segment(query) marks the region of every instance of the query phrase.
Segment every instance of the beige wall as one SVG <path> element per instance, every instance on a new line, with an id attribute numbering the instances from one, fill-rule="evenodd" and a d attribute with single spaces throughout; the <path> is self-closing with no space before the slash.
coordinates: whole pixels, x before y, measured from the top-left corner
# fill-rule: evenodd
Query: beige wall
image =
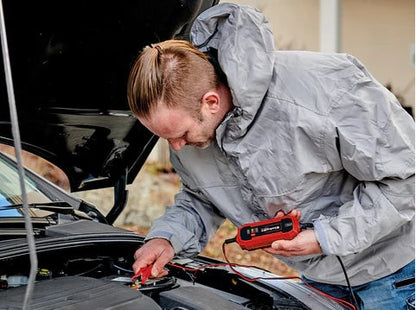
<path id="1" fill-rule="evenodd" d="M 379 81 L 384 84 L 391 83 L 393 87 L 393 92 L 397 93 L 404 97 L 404 104 L 414 107 L 415 99 L 414 59 L 411 52 L 414 50 L 415 4 L 413 0 L 344 0 L 342 14 L 342 51 L 355 55 L 361 60 Z"/>
<path id="2" fill-rule="evenodd" d="M 414 107 L 415 100 L 414 58 L 415 20 L 415 4 L 413 0 L 343 0 L 341 7 L 341 52 L 349 53 L 359 58 L 374 76 L 383 84 L 391 83 L 394 93 L 404 97 L 404 105 Z M 275 35 L 276 49 L 295 49 L 319 51 L 319 0 L 226 0 L 220 2 L 231 2 L 241 4 L 246 4 L 256 7 L 262 11 L 269 21 Z"/>

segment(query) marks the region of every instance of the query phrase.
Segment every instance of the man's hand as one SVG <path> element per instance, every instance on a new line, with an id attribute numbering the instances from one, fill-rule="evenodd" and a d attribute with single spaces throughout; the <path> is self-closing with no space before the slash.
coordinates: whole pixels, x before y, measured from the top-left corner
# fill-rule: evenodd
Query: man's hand
<path id="1" fill-rule="evenodd" d="M 169 273 L 163 268 L 174 256 L 174 250 L 172 246 L 168 240 L 160 238 L 156 238 L 148 241 L 140 248 L 135 252 L 134 256 L 135 262 L 133 266 L 134 273 L 136 273 L 142 268 L 146 267 L 151 264 L 154 264 L 151 272 L 152 277 L 161 277 L 166 275 Z"/>
<path id="2" fill-rule="evenodd" d="M 313 230 L 304 230 L 299 233 L 294 239 L 290 240 L 277 240 L 272 243 L 271 247 L 264 249 L 267 253 L 279 255 L 288 257 L 293 256 L 298 256 L 314 254 L 319 254 L 323 252 L 316 238 L 315 234 Z M 301 211 L 294 209 L 287 215 L 296 216 L 300 221 L 301 215 Z M 283 211 L 279 211 L 275 217 L 278 218 L 284 216 Z"/>
<path id="3" fill-rule="evenodd" d="M 319 254 L 323 252 L 316 238 L 315 234 L 313 230 L 304 230 L 299 233 L 294 239 L 290 240 L 278 240 L 273 242 L 270 248 L 263 249 L 268 253 L 273 254 L 280 255 L 288 257 L 293 256 L 297 256 L 313 254 Z"/>

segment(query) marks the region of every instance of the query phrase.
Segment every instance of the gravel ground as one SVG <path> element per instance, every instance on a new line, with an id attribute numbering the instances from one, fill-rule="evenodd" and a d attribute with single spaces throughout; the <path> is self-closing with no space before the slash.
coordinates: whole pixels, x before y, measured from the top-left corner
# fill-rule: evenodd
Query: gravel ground
<path id="1" fill-rule="evenodd" d="M 172 204 L 174 195 L 178 190 L 180 185 L 179 180 L 176 174 L 159 172 L 155 164 L 146 164 L 142 169 L 133 183 L 127 186 L 128 194 L 128 201 L 125 208 L 116 221 L 114 225 L 121 226 L 119 225 L 139 226 L 145 228 L 150 228 L 151 220 L 162 215 L 166 206 Z M 113 205 L 114 199 L 113 190 L 111 189 L 104 189 L 75 193 L 76 196 L 97 206 L 105 215 Z"/>

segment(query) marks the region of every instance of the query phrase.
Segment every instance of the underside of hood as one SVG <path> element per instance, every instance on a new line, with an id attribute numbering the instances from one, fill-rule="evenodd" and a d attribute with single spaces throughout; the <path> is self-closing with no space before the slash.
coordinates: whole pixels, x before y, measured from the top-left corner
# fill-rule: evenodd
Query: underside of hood
<path id="1" fill-rule="evenodd" d="M 141 125 L 129 111 L 126 95 L 126 86 L 130 68 L 138 54 L 146 45 L 175 37 L 187 40 L 191 22 L 198 14 L 219 1 L 211 0 L 106 1 L 20 1 L 6 0 L 3 4 L 12 75 L 22 143 L 24 149 L 41 156 L 60 167 L 68 176 L 72 191 L 112 186 L 123 174 L 131 184 L 158 138 Z M 0 67 L 0 142 L 13 145 L 8 101 L 2 60 Z"/>

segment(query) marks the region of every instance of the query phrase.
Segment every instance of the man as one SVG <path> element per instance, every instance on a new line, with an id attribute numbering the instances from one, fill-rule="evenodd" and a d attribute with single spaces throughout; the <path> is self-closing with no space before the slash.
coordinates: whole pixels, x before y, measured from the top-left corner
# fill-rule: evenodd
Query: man
<path id="1" fill-rule="evenodd" d="M 194 255 L 202 250 L 225 218 L 229 218 L 236 226 L 290 213 L 314 225 L 314 230 L 306 230 L 290 241 L 276 241 L 267 251 L 274 254 L 301 273 L 313 285 L 340 298 L 348 298 L 345 279 L 337 257 L 342 259 L 352 285 L 363 309 L 405 309 L 406 299 L 414 290 L 414 122 L 390 92 L 375 80 L 357 60 L 346 54 L 322 54 L 309 52 L 275 51 L 271 32 L 262 14 L 251 7 L 221 4 L 206 11 L 196 19 L 191 32 L 192 45 L 182 41 L 165 41 L 144 49 L 131 71 L 128 88 L 128 99 L 132 111 L 147 129 L 170 142 L 172 164 L 181 177 L 183 187 L 175 198 L 175 205 L 168 207 L 164 215 L 154 221 L 145 245 L 135 252 L 134 271 L 153 263 L 152 275 L 156 277 L 166 275 L 163 267 L 175 254 Z"/>

